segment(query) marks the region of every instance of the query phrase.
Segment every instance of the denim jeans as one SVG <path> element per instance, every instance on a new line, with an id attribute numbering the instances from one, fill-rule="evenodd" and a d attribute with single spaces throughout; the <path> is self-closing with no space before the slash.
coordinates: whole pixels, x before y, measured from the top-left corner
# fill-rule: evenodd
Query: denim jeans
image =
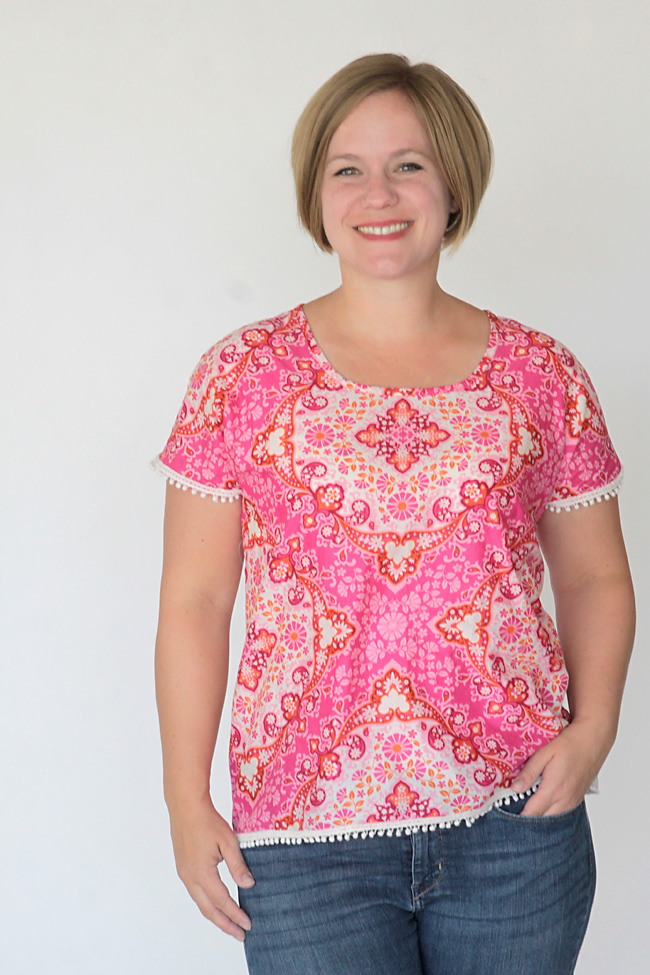
<path id="1" fill-rule="evenodd" d="M 587 928 L 595 891 L 596 867 L 585 801 L 569 813 L 537 817 L 519 816 L 526 799 L 518 799 L 483 816 L 472 825 L 311 843 L 279 844 L 245 848 L 241 851 L 257 883 L 250 889 L 238 888 L 239 903 L 253 923 L 243 943 L 250 975 L 571 975 Z"/>

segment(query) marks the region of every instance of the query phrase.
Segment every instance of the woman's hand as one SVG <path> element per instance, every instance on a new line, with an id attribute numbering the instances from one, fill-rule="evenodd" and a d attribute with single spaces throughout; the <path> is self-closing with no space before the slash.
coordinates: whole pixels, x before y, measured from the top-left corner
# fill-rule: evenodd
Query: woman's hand
<path id="1" fill-rule="evenodd" d="M 541 783 L 523 808 L 521 815 L 552 815 L 567 812 L 579 805 L 603 764 L 615 738 L 628 663 L 634 639 L 635 621 L 634 592 L 622 534 L 617 497 L 559 513 L 545 511 L 536 526 L 544 558 L 548 564 L 554 599 L 558 635 L 569 678 L 567 697 L 573 720 L 558 736 L 532 755 L 512 784 L 520 792 L 529 790 L 541 774 Z"/>
<path id="2" fill-rule="evenodd" d="M 244 929 L 250 930 L 251 922 L 248 916 L 230 895 L 227 887 L 220 877 L 218 866 L 224 860 L 237 886 L 250 887 L 254 882 L 244 859 L 235 834 L 228 822 L 216 811 L 211 801 L 208 799 L 170 808 L 171 835 L 178 874 L 203 915 L 226 933 L 241 941 L 245 939 Z"/>
<path id="3" fill-rule="evenodd" d="M 573 720 L 557 737 L 532 755 L 513 782 L 513 788 L 520 792 L 528 791 L 541 775 L 541 783 L 521 811 L 521 815 L 555 815 L 570 811 L 581 803 L 589 787 L 596 777 L 614 741 L 614 735 L 590 721 Z"/>
<path id="4" fill-rule="evenodd" d="M 164 797 L 170 814 L 171 833 L 178 874 L 203 915 L 228 934 L 243 941 L 251 922 L 221 879 L 218 868 L 223 859 L 237 885 L 244 886 L 247 867 L 231 825 L 215 810 L 209 795 L 210 773 L 228 680 L 230 620 L 241 575 L 241 503 L 218 503 L 174 488 L 170 483 L 167 487 L 163 568 L 155 662 L 156 695 L 161 731 Z"/>

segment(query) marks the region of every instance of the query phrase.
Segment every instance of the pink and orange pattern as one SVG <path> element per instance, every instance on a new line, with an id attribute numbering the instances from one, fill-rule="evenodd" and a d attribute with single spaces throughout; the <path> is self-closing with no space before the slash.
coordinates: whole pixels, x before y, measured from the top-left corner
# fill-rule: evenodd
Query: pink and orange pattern
<path id="1" fill-rule="evenodd" d="M 547 508 L 557 512 L 610 497 L 619 492 L 623 476 L 590 377 L 569 350 L 552 337 L 486 310 L 491 327 L 487 351 L 470 377 L 453 385 L 425 390 L 366 386 L 342 378 L 322 355 L 301 306 L 231 332 L 200 358 L 167 444 L 152 466 L 179 486 L 241 504 L 242 545 L 245 553 L 246 635 L 232 701 L 230 751 L 234 829 L 242 847 L 263 843 L 313 841 L 470 822 L 513 793 L 510 783 L 530 755 L 560 732 L 571 718 L 563 706 L 568 678 L 554 623 L 539 601 L 545 572 L 535 525 Z"/>

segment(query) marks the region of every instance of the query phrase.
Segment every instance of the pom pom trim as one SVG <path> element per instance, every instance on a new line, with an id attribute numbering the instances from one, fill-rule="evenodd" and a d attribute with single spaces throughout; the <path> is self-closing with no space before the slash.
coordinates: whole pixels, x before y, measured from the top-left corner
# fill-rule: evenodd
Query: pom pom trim
<path id="1" fill-rule="evenodd" d="M 614 497 L 620 493 L 623 481 L 623 469 L 619 474 L 606 488 L 599 488 L 592 491 L 576 497 L 571 497 L 551 502 L 546 505 L 547 509 L 554 512 L 559 512 L 572 509 L 577 509 L 582 506 L 589 506 L 608 498 Z"/>
<path id="2" fill-rule="evenodd" d="M 243 495 L 241 489 L 225 489 L 199 484 L 167 467 L 158 456 L 149 463 L 149 467 L 155 472 L 163 477 L 178 488 L 186 491 L 190 489 L 192 494 L 198 494 L 202 497 L 211 496 L 213 501 L 234 502 Z"/>
<path id="3" fill-rule="evenodd" d="M 496 807 L 507 805 L 512 801 L 530 796 L 538 788 L 541 778 L 525 792 L 513 792 L 496 799 L 475 814 L 467 813 L 459 817 L 450 816 L 437 818 L 433 821 L 417 821 L 398 826 L 388 826 L 380 824 L 365 824 L 355 829 L 329 831 L 316 834 L 303 831 L 262 831 L 258 834 L 236 834 L 241 849 L 266 845 L 323 842 L 367 837 L 377 835 L 407 835 L 417 831 L 424 831 L 463 825 L 471 827 L 473 823 Z"/>

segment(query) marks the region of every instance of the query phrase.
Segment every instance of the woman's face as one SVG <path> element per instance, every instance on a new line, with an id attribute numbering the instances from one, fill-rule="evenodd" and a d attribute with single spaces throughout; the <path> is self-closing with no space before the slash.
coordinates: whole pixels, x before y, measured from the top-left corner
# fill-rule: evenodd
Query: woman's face
<path id="1" fill-rule="evenodd" d="M 325 162 L 321 197 L 324 230 L 340 261 L 362 274 L 386 278 L 403 276 L 439 259 L 439 251 L 450 213 L 458 210 L 434 157 L 428 137 L 409 99 L 397 89 L 368 95 L 345 119 L 332 136 Z M 379 226 L 408 225 L 386 235 L 376 233 Z"/>

